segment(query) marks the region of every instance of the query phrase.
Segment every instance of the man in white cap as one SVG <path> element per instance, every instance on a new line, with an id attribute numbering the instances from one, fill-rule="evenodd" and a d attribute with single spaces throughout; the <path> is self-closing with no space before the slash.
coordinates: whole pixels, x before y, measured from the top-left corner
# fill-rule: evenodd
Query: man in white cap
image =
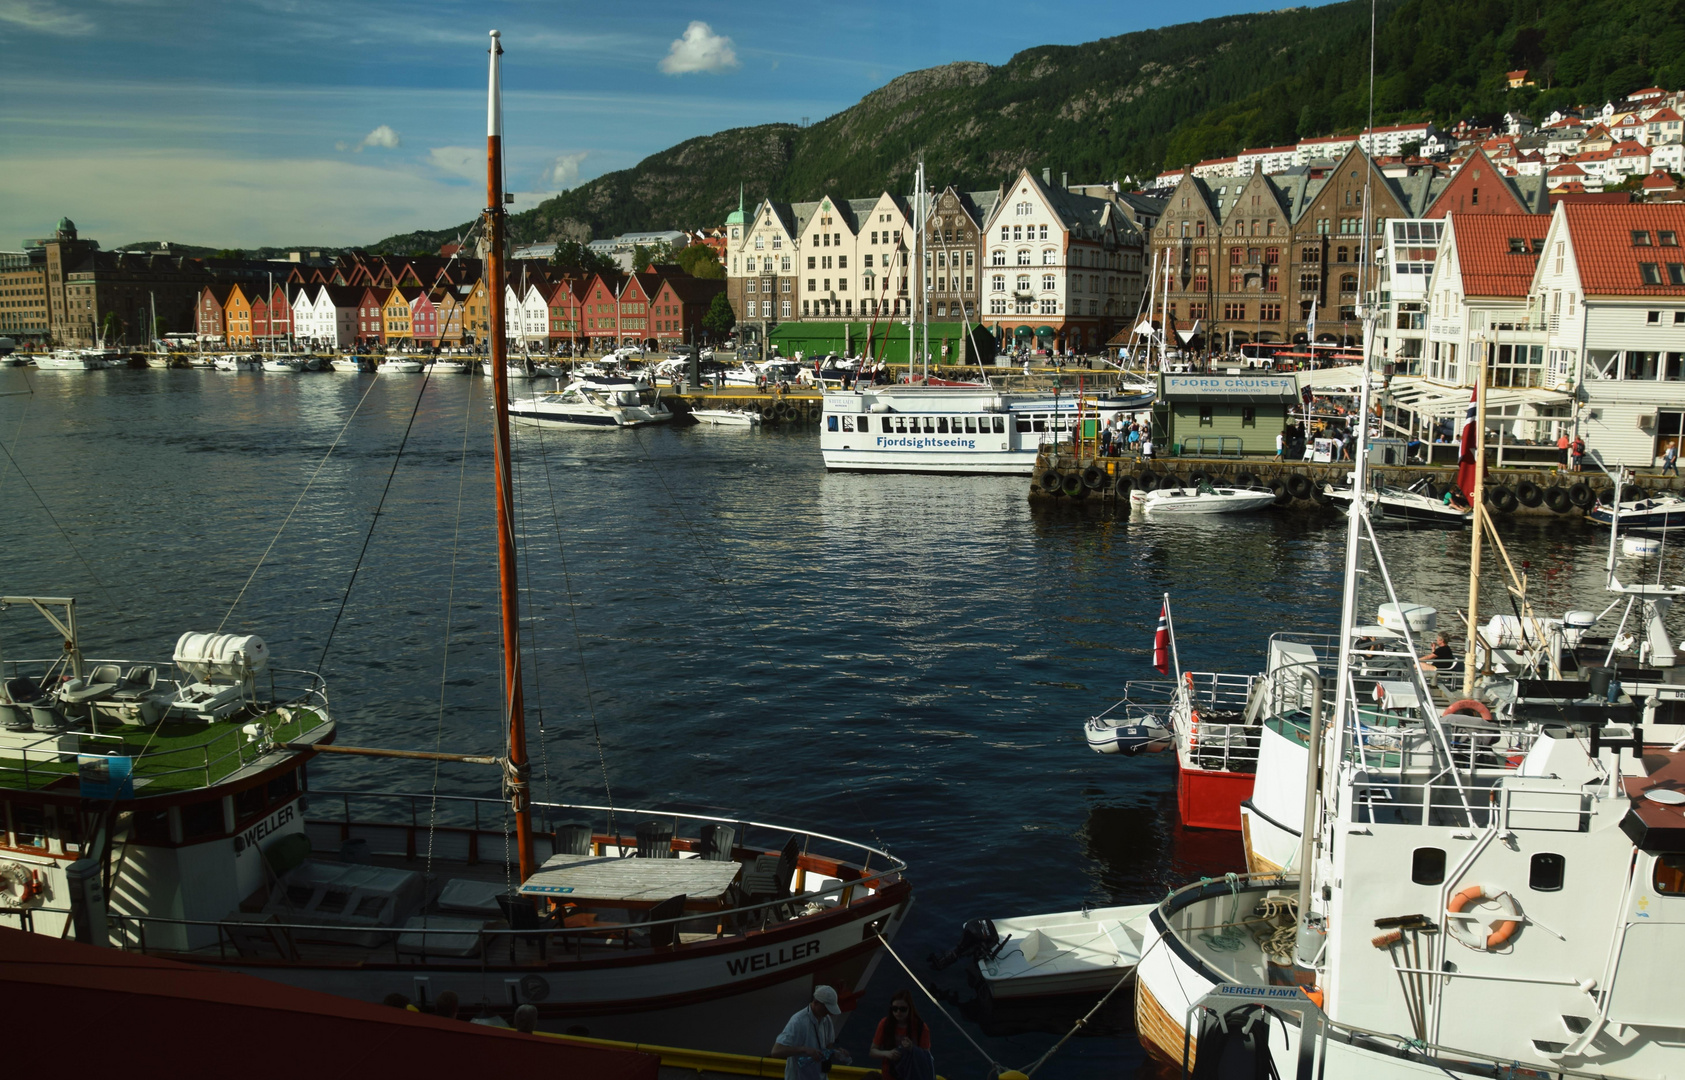
<path id="1" fill-rule="evenodd" d="M 836 991 L 827 985 L 816 986 L 807 1006 L 793 1015 L 777 1039 L 769 1056 L 786 1060 L 785 1080 L 803 1080 L 819 1073 L 818 1066 L 828 1062 L 848 1065 L 852 1058 L 845 1050 L 830 1047 L 836 1038 L 833 1018 L 841 1013 Z M 803 1058 L 810 1059 L 813 1064 L 804 1063 Z"/>

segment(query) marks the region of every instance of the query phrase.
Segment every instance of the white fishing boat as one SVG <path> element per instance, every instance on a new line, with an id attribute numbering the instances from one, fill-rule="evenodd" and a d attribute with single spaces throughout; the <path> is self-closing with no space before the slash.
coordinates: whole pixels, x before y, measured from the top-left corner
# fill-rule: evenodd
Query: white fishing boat
<path id="1" fill-rule="evenodd" d="M 1102 994 L 1129 978 L 1140 960 L 1148 917 L 1157 904 L 1143 904 L 973 921 L 965 926 L 966 939 L 956 952 L 972 956 L 983 984 L 996 1000 L 1076 994 Z"/>
<path id="2" fill-rule="evenodd" d="M 419 360 L 411 357 L 393 356 L 386 356 L 379 364 L 377 370 L 381 374 L 412 374 L 425 372 L 425 365 Z"/>
<path id="3" fill-rule="evenodd" d="M 1222 1061 L 1225 1071 L 1391 1078 L 1538 1074 L 1637 1079 L 1685 1073 L 1685 1013 L 1664 991 L 1685 939 L 1685 742 L 1644 738 L 1673 709 L 1675 652 L 1661 619 L 1685 587 L 1619 583 L 1612 530 L 1608 586 L 1626 601 L 1621 623 L 1644 632 L 1598 645 L 1580 635 L 1598 616 L 1542 621 L 1526 605 L 1481 630 L 1482 657 L 1462 673 L 1464 698 L 1445 705 L 1438 672 L 1422 670 L 1413 609 L 1397 597 L 1363 500 L 1357 500 L 1348 522 L 1342 611 L 1330 646 L 1283 667 L 1279 689 L 1296 688 L 1298 707 L 1272 712 L 1263 726 L 1301 753 L 1299 775 L 1271 766 L 1269 743 L 1259 757 L 1258 788 L 1299 789 L 1297 843 L 1279 870 L 1201 882 L 1176 891 L 1153 912 L 1137 983 L 1137 1026 L 1148 1049 L 1175 1063 Z M 1585 646 L 1606 660 L 1622 651 L 1653 668 L 1630 683 L 1565 678 L 1562 649 Z M 1358 622 L 1359 581 L 1384 592 L 1398 622 L 1378 629 Z M 1366 464 L 1360 435 L 1356 487 L 1362 491 Z M 1357 411 L 1367 414 L 1371 388 L 1365 378 Z"/>
<path id="4" fill-rule="evenodd" d="M 494 757 L 341 746 L 319 675 L 274 670 L 261 640 L 251 636 L 183 634 L 168 662 L 83 660 L 74 600 L 4 596 L 0 604 L 47 615 L 41 661 L 5 649 L 7 707 L 0 717 L 0 790 L 6 853 L 0 864 L 0 922 L 42 934 L 144 953 L 375 1002 L 400 993 L 424 1006 L 449 990 L 469 1014 L 534 1007 L 542 1031 L 642 1042 L 653 1030 L 680 1046 L 761 1054 L 821 983 L 854 1000 L 905 920 L 912 898 L 905 864 L 883 850 L 809 830 L 662 809 L 544 802 L 533 799 L 522 677 L 518 578 L 506 381 L 493 379 L 496 526 L 503 668 L 498 727 L 505 749 Z M 428 762 L 411 794 L 394 772 L 382 770 L 367 792 L 308 786 L 304 766 L 327 754 Z M 502 278 L 504 235 L 498 78 L 501 44 L 493 31 L 488 128 L 488 275 Z M 441 796 L 427 784 L 440 761 L 484 768 L 489 797 Z M 502 293 L 490 295 L 494 362 L 504 358 Z"/>
<path id="5" fill-rule="evenodd" d="M 522 425 L 587 429 L 603 429 L 637 427 L 671 422 L 674 415 L 653 388 L 646 382 L 625 378 L 579 378 L 554 391 L 534 393 L 531 397 L 511 399 L 508 412 L 512 420 Z"/>
<path id="6" fill-rule="evenodd" d="M 739 427 L 754 427 L 762 424 L 762 418 L 759 414 L 743 410 L 719 409 L 692 409 L 689 415 L 700 424 L 714 426 Z"/>
<path id="7" fill-rule="evenodd" d="M 1259 487 L 1233 487 L 1202 483 L 1194 487 L 1158 488 L 1152 491 L 1131 493 L 1132 506 L 1137 504 L 1136 495 L 1140 495 L 1138 506 L 1148 515 L 1219 515 L 1257 512 L 1275 504 L 1276 495 L 1271 489 Z"/>
<path id="8" fill-rule="evenodd" d="M 433 374 L 442 375 L 450 374 L 457 375 L 471 374 L 473 367 L 471 361 L 451 359 L 439 359 L 432 362 L 430 366 Z"/>
<path id="9" fill-rule="evenodd" d="M 1365 497 L 1373 521 L 1390 524 L 1425 524 L 1458 527 L 1467 526 L 1472 519 L 1469 507 L 1461 503 L 1454 504 L 1432 494 L 1431 481 L 1423 479 L 1406 488 L 1376 483 L 1367 490 Z M 1329 502 L 1349 511 L 1354 499 L 1352 487 L 1326 484 L 1322 489 Z"/>

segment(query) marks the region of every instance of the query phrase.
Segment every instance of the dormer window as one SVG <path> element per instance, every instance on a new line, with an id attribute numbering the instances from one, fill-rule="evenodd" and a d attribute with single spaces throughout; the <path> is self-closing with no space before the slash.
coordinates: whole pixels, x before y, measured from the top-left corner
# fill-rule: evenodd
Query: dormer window
<path id="1" fill-rule="evenodd" d="M 1651 246 L 1651 240 L 1650 233 L 1646 230 L 1632 230 L 1630 233 L 1631 241 L 1631 245 L 1635 247 L 1646 247 Z"/>
<path id="2" fill-rule="evenodd" d="M 1657 234 L 1658 242 L 1659 246 L 1675 247 L 1679 246 L 1677 232 L 1670 230 L 1660 230 Z"/>
<path id="3" fill-rule="evenodd" d="M 1508 239 L 1509 251 L 1512 254 L 1527 254 L 1527 245 L 1525 240 L 1513 237 Z"/>

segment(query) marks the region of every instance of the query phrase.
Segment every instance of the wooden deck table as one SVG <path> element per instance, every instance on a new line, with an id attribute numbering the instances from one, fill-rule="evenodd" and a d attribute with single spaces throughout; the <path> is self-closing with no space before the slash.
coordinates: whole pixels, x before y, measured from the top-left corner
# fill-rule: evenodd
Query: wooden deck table
<path id="1" fill-rule="evenodd" d="M 654 859 L 583 855 L 555 855 L 519 887 L 520 895 L 578 904 L 644 910 L 677 895 L 686 895 L 686 910 L 719 910 L 726 906 L 726 894 L 742 869 L 737 862 L 699 859 Z"/>

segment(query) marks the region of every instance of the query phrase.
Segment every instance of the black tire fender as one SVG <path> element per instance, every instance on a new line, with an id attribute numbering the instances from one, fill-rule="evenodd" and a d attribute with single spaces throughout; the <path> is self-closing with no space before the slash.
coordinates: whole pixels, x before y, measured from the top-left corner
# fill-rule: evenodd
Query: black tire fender
<path id="1" fill-rule="evenodd" d="M 1516 495 L 1506 486 L 1501 484 L 1487 489 L 1486 496 L 1488 502 L 1501 513 L 1514 513 L 1520 504 Z"/>
<path id="2" fill-rule="evenodd" d="M 1105 470 L 1094 464 L 1090 464 L 1080 473 L 1081 483 L 1090 490 L 1098 490 L 1106 485 L 1108 477 Z"/>
<path id="3" fill-rule="evenodd" d="M 1089 489 L 1085 486 L 1079 474 L 1074 472 L 1063 475 L 1061 489 L 1066 496 L 1077 499 L 1085 498 Z"/>
<path id="4" fill-rule="evenodd" d="M 1144 492 L 1150 492 L 1157 489 L 1160 485 L 1159 476 L 1151 471 L 1144 471 L 1136 476 L 1134 487 Z"/>
<path id="5" fill-rule="evenodd" d="M 1567 490 L 1557 485 L 1553 485 L 1543 491 L 1543 500 L 1550 510 L 1558 514 L 1566 513 L 1573 505 Z"/>
<path id="6" fill-rule="evenodd" d="M 1289 505 L 1293 499 L 1284 482 L 1279 479 L 1272 479 L 1267 486 L 1275 495 L 1274 505 L 1279 506 Z"/>
<path id="7" fill-rule="evenodd" d="M 1591 487 L 1583 481 L 1578 481 L 1568 488 L 1567 493 L 1572 505 L 1584 509 L 1590 507 L 1595 500 Z"/>
<path id="8" fill-rule="evenodd" d="M 1523 480 L 1518 483 L 1515 489 L 1515 495 L 1522 505 L 1531 508 L 1536 508 L 1542 504 L 1544 497 L 1543 489 L 1533 481 Z"/>
<path id="9" fill-rule="evenodd" d="M 1286 488 L 1293 498 L 1302 500 L 1312 498 L 1315 487 L 1309 478 L 1300 473 L 1293 473 L 1286 479 Z"/>

